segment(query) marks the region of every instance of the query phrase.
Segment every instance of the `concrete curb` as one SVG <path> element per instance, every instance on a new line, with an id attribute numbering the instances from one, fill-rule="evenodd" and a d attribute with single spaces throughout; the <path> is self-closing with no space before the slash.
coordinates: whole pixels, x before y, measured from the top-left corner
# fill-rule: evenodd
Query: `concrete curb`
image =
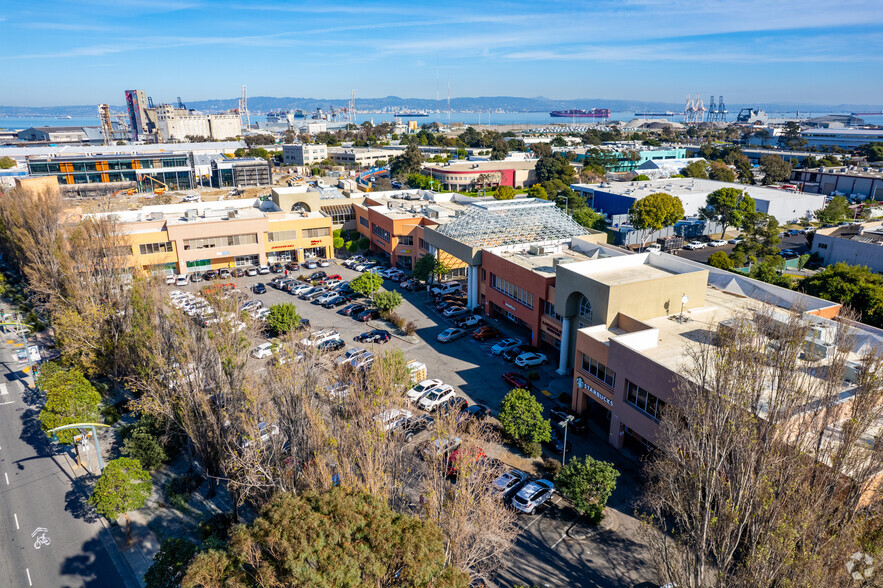
<path id="1" fill-rule="evenodd" d="M 592 526 L 580 522 L 581 517 L 573 521 L 573 522 L 566 532 L 567 536 L 575 540 L 582 540 L 589 539 L 597 535 L 606 531 L 615 532 L 620 526 L 617 514 L 613 509 L 605 508 L 604 512 L 605 516 L 600 525 Z"/>
<path id="2" fill-rule="evenodd" d="M 374 329 L 381 329 L 386 330 L 394 337 L 398 339 L 415 345 L 419 339 L 415 336 L 407 336 L 399 334 L 396 326 L 383 321 L 376 321 L 372 320 L 365 323 L 370 327 Z"/>

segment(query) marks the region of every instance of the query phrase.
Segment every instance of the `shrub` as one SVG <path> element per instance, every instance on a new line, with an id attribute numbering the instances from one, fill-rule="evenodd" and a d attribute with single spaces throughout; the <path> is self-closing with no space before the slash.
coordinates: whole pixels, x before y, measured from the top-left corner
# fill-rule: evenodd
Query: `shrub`
<path id="1" fill-rule="evenodd" d="M 118 409 L 113 405 L 103 405 L 100 410 L 102 415 L 104 419 L 104 423 L 108 425 L 114 425 L 120 420 L 121 416 Z"/>
<path id="2" fill-rule="evenodd" d="M 334 237 L 333 240 L 333 246 L 335 250 L 339 250 L 343 248 L 345 243 L 343 238 L 339 237 Z"/>
<path id="3" fill-rule="evenodd" d="M 535 458 L 542 456 L 542 447 L 539 442 L 535 442 L 523 440 L 516 440 L 515 444 L 518 449 L 528 457 Z"/>
<path id="4" fill-rule="evenodd" d="M 528 379 L 532 380 L 538 380 L 540 376 L 540 375 L 537 371 L 533 370 L 531 370 L 527 375 Z"/>
<path id="5" fill-rule="evenodd" d="M 200 522 L 198 526 L 203 545 L 208 548 L 224 548 L 229 538 L 230 531 L 234 521 L 231 516 L 225 513 L 219 513 L 212 515 Z"/>
<path id="6" fill-rule="evenodd" d="M 123 447 L 123 453 L 133 458 L 138 459 L 144 469 L 148 471 L 154 471 L 160 468 L 167 460 L 167 456 L 165 450 L 155 437 L 143 429 L 136 429 L 125 441 Z"/>
<path id="7" fill-rule="evenodd" d="M 370 239 L 367 237 L 363 237 L 359 239 L 358 244 L 359 249 L 363 250 L 367 250 L 370 246 Z"/>
<path id="8" fill-rule="evenodd" d="M 553 479 L 558 476 L 562 468 L 562 465 L 560 461 L 554 458 L 547 457 L 543 461 L 543 467 L 547 470 L 549 478 Z"/>
<path id="9" fill-rule="evenodd" d="M 348 241 L 345 243 L 345 247 L 350 253 L 354 253 L 358 251 L 358 245 L 357 241 Z"/>
<path id="10" fill-rule="evenodd" d="M 406 336 L 410 336 L 414 334 L 417 329 L 417 324 L 413 321 L 408 321 L 403 328 L 403 330 Z"/>
<path id="11" fill-rule="evenodd" d="M 203 480 L 200 476 L 193 474 L 184 474 L 171 478 L 164 486 L 163 490 L 167 500 L 170 505 L 178 510 L 185 511 L 189 510 L 188 500 L 191 494 L 202 484 Z"/>
<path id="12" fill-rule="evenodd" d="M 551 425 L 548 419 L 543 417 L 543 407 L 529 391 L 522 388 L 515 388 L 506 394 L 503 400 L 498 418 L 504 430 L 509 437 L 515 440 L 523 440 L 537 443 L 548 442 L 551 438 Z"/>
<path id="13" fill-rule="evenodd" d="M 562 469 L 555 480 L 556 485 L 560 492 L 572 502 L 577 511 L 586 516 L 592 524 L 599 524 L 603 519 L 605 506 L 616 485 L 616 481 L 620 474 L 610 463 L 596 460 L 586 455 L 584 459 L 574 458 Z"/>

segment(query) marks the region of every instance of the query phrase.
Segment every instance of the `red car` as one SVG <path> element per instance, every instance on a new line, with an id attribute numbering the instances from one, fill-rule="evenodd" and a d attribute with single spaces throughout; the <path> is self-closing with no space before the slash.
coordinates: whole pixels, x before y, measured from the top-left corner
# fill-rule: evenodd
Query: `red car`
<path id="1" fill-rule="evenodd" d="M 471 462 L 477 462 L 485 457 L 485 453 L 481 447 L 471 447 L 465 448 L 461 447 L 452 452 L 448 458 L 447 471 L 448 476 L 456 476 L 461 463 L 465 464 Z"/>
<path id="2" fill-rule="evenodd" d="M 503 374 L 502 378 L 507 384 L 511 385 L 516 388 L 530 389 L 531 385 L 530 381 L 524 376 L 517 372 L 508 372 Z"/>
<path id="3" fill-rule="evenodd" d="M 473 332 L 473 336 L 476 340 L 483 341 L 487 339 L 497 337 L 500 335 L 500 331 L 493 327 L 487 326 L 482 326 L 477 329 Z"/>

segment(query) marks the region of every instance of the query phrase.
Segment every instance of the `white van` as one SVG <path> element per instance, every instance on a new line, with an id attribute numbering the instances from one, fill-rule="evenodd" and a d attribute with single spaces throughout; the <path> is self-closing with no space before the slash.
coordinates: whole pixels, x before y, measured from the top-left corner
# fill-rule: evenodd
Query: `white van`
<path id="1" fill-rule="evenodd" d="M 430 291 L 433 296 L 440 296 L 460 292 L 462 288 L 459 282 L 446 282 L 433 287 Z"/>
<path id="2" fill-rule="evenodd" d="M 323 342 L 340 338 L 339 332 L 333 329 L 328 329 L 311 333 L 309 336 L 299 341 L 301 344 L 307 346 L 317 346 Z"/>

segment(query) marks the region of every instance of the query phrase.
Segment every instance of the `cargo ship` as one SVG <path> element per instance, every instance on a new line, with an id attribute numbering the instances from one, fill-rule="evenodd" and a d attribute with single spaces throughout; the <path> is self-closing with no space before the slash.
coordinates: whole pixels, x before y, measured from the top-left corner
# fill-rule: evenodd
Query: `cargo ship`
<path id="1" fill-rule="evenodd" d="M 636 117 L 672 117 L 680 115 L 672 111 L 666 111 L 664 112 L 635 112 L 634 115 Z"/>
<path id="2" fill-rule="evenodd" d="M 398 112 L 394 113 L 394 116 L 399 117 L 406 117 L 410 118 L 415 117 L 429 117 L 428 112 L 424 111 L 404 111 L 402 112 Z"/>
<path id="3" fill-rule="evenodd" d="M 576 118 L 609 118 L 610 114 L 609 109 L 603 108 L 594 108 L 588 111 L 576 109 L 561 111 L 553 111 L 548 114 L 553 117 Z"/>

